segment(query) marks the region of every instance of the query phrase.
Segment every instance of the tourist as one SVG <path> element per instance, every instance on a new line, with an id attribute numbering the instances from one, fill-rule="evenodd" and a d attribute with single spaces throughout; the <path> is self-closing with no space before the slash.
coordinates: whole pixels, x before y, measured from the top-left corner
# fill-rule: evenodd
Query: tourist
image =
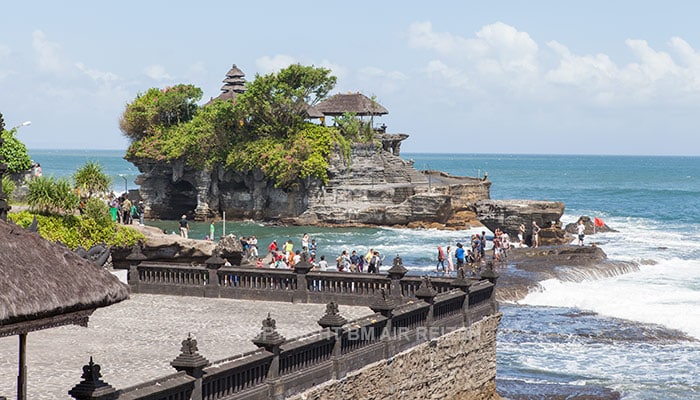
<path id="1" fill-rule="evenodd" d="M 480 239 L 480 244 L 479 248 L 480 260 L 485 260 L 486 240 L 486 236 L 485 231 L 482 231 Z"/>
<path id="2" fill-rule="evenodd" d="M 139 224 L 140 226 L 144 226 L 145 208 L 144 204 L 142 200 L 140 200 L 137 206 L 137 211 L 139 220 Z"/>
<path id="3" fill-rule="evenodd" d="M 518 237 L 519 243 L 519 248 L 522 248 L 524 244 L 525 238 L 526 228 L 524 224 L 522 222 L 519 227 Z"/>
<path id="4" fill-rule="evenodd" d="M 356 272 L 358 271 L 359 267 L 358 267 L 361 257 L 358 256 L 356 250 L 353 250 L 350 257 L 351 266 L 350 267 L 351 271 Z"/>
<path id="5" fill-rule="evenodd" d="M 374 254 L 374 249 L 372 248 L 371 247 L 365 256 L 365 260 L 369 265 L 369 262 L 371 258 Z"/>
<path id="6" fill-rule="evenodd" d="M 324 255 L 321 255 L 320 260 L 318 264 L 318 269 L 323 272 L 327 271 L 328 267 L 328 264 L 326 260 Z"/>
<path id="7" fill-rule="evenodd" d="M 358 265 L 357 263 L 358 272 L 362 273 L 363 271 L 364 273 L 365 258 L 363 257 L 358 257 Z"/>
<path id="8" fill-rule="evenodd" d="M 343 250 L 341 254 L 337 259 L 337 268 L 339 272 L 341 272 L 349 270 L 350 268 L 351 263 L 350 258 L 347 252 L 347 250 Z"/>
<path id="9" fill-rule="evenodd" d="M 209 239 L 213 241 L 214 239 L 215 232 L 215 228 L 214 221 L 212 221 L 210 222 L 209 233 Z"/>
<path id="10" fill-rule="evenodd" d="M 508 252 L 511 246 L 510 242 L 510 238 L 508 233 L 502 231 L 501 238 L 502 256 L 505 258 L 509 257 L 508 256 Z"/>
<path id="11" fill-rule="evenodd" d="M 125 224 L 131 224 L 131 213 L 132 203 L 126 196 L 122 203 L 121 207 L 122 213 L 122 223 Z"/>
<path id="12" fill-rule="evenodd" d="M 382 259 L 381 260 L 379 251 L 375 251 L 371 258 L 370 258 L 368 266 L 368 273 L 379 273 L 381 265 Z"/>
<path id="13" fill-rule="evenodd" d="M 228 259 L 226 258 L 224 258 L 224 262 L 223 266 L 228 267 L 232 266 L 232 265 Z"/>
<path id="14" fill-rule="evenodd" d="M 448 274 L 452 273 L 454 269 L 453 261 L 452 261 L 454 249 L 449 245 L 446 248 L 446 252 L 447 268 Z"/>
<path id="15" fill-rule="evenodd" d="M 493 255 L 492 257 L 494 261 L 500 261 L 501 259 L 501 237 L 500 230 L 501 229 L 497 228 L 494 234 L 493 241 Z"/>
<path id="16" fill-rule="evenodd" d="M 585 230 L 585 226 L 582 219 L 579 219 L 577 227 L 578 241 L 579 246 L 583 246 L 584 242 Z"/>
<path id="17" fill-rule="evenodd" d="M 273 255 L 277 250 L 277 244 L 276 240 L 274 240 L 268 245 L 267 249 L 268 251 L 268 255 Z"/>
<path id="18" fill-rule="evenodd" d="M 304 233 L 301 240 L 302 251 L 304 252 L 308 252 L 309 246 L 309 235 L 306 233 Z"/>
<path id="19" fill-rule="evenodd" d="M 471 249 L 473 253 L 476 260 L 477 261 L 479 261 L 481 252 L 480 251 L 482 244 L 481 240 L 478 234 L 474 234 L 472 237 L 471 244 Z"/>
<path id="20" fill-rule="evenodd" d="M 258 256 L 256 263 L 256 268 L 262 268 L 263 266 L 263 258 L 259 257 Z"/>
<path id="21" fill-rule="evenodd" d="M 34 170 L 34 176 L 37 177 L 37 178 L 42 176 L 42 169 L 39 163 L 36 163 Z"/>
<path id="22" fill-rule="evenodd" d="M 442 264 L 442 271 L 443 273 L 447 270 L 444 263 L 445 259 L 445 254 L 443 249 L 441 246 L 437 246 L 437 252 L 438 250 L 437 259 L 436 272 L 440 273 L 440 267 Z"/>
<path id="23" fill-rule="evenodd" d="M 539 247 L 539 234 L 541 230 L 541 229 L 533 219 L 532 224 L 532 247 L 537 248 Z"/>
<path id="24" fill-rule="evenodd" d="M 464 265 L 465 259 L 465 251 L 462 244 L 458 242 L 457 245 L 456 243 L 457 248 L 455 252 L 455 255 L 457 263 L 457 269 L 461 269 Z"/>
<path id="25" fill-rule="evenodd" d="M 180 236 L 187 239 L 188 238 L 189 224 L 187 220 L 186 215 L 183 214 L 180 221 L 179 222 L 180 232 Z"/>

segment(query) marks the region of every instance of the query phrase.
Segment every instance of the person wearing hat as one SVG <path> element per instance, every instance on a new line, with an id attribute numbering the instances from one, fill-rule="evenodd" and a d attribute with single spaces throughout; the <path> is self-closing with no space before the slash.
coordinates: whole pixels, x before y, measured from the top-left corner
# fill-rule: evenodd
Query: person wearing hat
<path id="1" fill-rule="evenodd" d="M 186 238 L 188 238 L 189 224 L 187 220 L 186 215 L 183 214 L 180 221 L 179 220 L 180 229 L 180 233 L 181 237 Z"/>

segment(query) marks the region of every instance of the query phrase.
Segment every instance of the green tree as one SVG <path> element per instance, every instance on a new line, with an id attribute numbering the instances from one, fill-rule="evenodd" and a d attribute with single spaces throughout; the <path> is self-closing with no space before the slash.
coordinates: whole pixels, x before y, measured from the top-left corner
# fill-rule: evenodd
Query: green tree
<path id="1" fill-rule="evenodd" d="M 335 85 L 337 78 L 331 75 L 329 69 L 294 64 L 276 73 L 267 74 L 263 76 L 257 75 L 254 81 L 248 85 L 245 92 L 236 98 L 236 106 L 247 119 L 249 132 L 255 137 L 271 136 L 276 137 L 285 137 L 299 130 L 305 121 L 307 108 L 324 99 Z"/>
<path id="2" fill-rule="evenodd" d="M 105 174 L 102 167 L 98 162 L 89 161 L 77 170 L 73 176 L 76 188 L 80 189 L 81 193 L 87 193 L 87 197 L 90 198 L 95 194 L 101 192 L 107 192 L 111 186 L 112 180 L 109 176 Z"/>
<path id="3" fill-rule="evenodd" d="M 0 157 L 7 166 L 9 173 L 19 173 L 29 170 L 31 166 L 31 160 L 26 147 L 25 144 L 15 137 L 17 129 L 13 127 L 11 130 L 2 130 L 2 138 L 4 139 L 4 143 L 0 151 Z"/>
<path id="4" fill-rule="evenodd" d="M 139 94 L 132 103 L 127 104 L 124 112 L 120 120 L 120 128 L 125 135 L 134 141 L 152 134 L 160 127 L 167 127 L 191 120 L 197 108 L 196 102 L 200 100 L 203 93 L 201 89 L 191 85 L 180 84 L 175 86 L 162 89 L 154 88 L 149 89 L 145 94 Z"/>

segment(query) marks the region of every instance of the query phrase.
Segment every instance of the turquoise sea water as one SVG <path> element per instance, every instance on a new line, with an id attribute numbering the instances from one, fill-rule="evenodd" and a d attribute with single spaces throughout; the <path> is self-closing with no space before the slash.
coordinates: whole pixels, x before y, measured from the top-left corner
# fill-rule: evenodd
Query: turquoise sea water
<path id="1" fill-rule="evenodd" d="M 563 223 L 574 222 L 580 214 L 601 218 L 618 232 L 595 235 L 597 240 L 611 259 L 639 262 L 640 271 L 615 277 L 566 282 L 554 280 L 542 282 L 542 291 L 532 293 L 518 304 L 502 304 L 503 317 L 498 338 L 498 383 L 512 399 L 548 398 L 544 395 L 530 397 L 516 393 L 516 382 L 527 382 L 530 390 L 550 384 L 567 385 L 568 394 L 595 384 L 621 392 L 622 399 L 700 399 L 700 223 L 700 157 L 684 157 L 460 154 L 403 154 L 404 158 L 414 160 L 416 168 L 446 171 L 455 175 L 483 176 L 486 172 L 492 182 L 491 193 L 493 199 L 545 199 L 565 202 L 566 208 Z M 226 232 L 242 236 L 257 235 L 262 247 L 275 238 L 278 242 L 290 239 L 299 247 L 301 235 L 307 232 L 318 241 L 320 253 L 333 258 L 344 249 L 365 253 L 371 245 L 387 256 L 386 265 L 397 252 L 412 273 L 425 273 L 434 270 L 433 255 L 435 247 L 463 240 L 471 231 L 450 231 L 372 228 L 269 227 L 249 221 L 227 221 Z M 68 176 L 88 160 L 99 161 L 113 178 L 115 191 L 122 192 L 125 184 L 129 189 L 136 188 L 137 168 L 122 159 L 122 151 L 47 151 L 31 150 L 30 154 L 47 175 Z M 203 238 L 208 232 L 208 224 L 193 223 L 192 236 Z M 163 221 L 158 225 L 175 231 L 176 223 Z M 223 232 L 223 222 L 216 225 L 217 235 Z"/>

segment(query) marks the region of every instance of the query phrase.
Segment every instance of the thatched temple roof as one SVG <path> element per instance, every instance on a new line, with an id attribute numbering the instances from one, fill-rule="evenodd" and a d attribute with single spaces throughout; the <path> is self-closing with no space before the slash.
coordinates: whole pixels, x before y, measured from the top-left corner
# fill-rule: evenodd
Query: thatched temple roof
<path id="1" fill-rule="evenodd" d="M 225 100 L 234 101 L 238 94 L 244 93 L 246 89 L 245 86 L 246 81 L 244 77 L 245 75 L 234 63 L 230 69 L 226 74 L 225 80 L 221 81 L 225 84 L 221 88 L 221 94 L 215 98 L 206 103 L 207 105 L 214 102 L 216 100 Z"/>
<path id="2" fill-rule="evenodd" d="M 120 282 L 118 278 L 105 269 L 98 267 L 66 248 L 43 239 L 40 235 L 0 220 L 0 302 L 0 337 L 18 334 L 68 324 L 87 325 L 87 319 L 94 309 L 116 303 L 128 298 L 129 294 L 128 286 Z"/>
<path id="3" fill-rule="evenodd" d="M 345 113 L 354 113 L 358 116 L 368 116 L 388 114 L 388 110 L 377 102 L 360 93 L 352 93 L 350 94 L 336 94 L 314 106 L 314 108 L 325 115 L 334 116 L 342 115 Z"/>

